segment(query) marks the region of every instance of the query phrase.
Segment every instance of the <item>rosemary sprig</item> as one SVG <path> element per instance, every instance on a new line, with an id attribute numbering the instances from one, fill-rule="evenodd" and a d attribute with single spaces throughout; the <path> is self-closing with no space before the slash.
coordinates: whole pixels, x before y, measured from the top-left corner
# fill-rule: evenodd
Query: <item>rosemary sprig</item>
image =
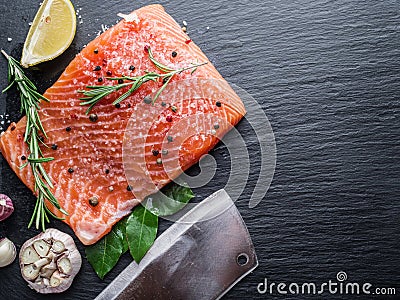
<path id="1" fill-rule="evenodd" d="M 63 215 L 69 215 L 60 205 L 58 201 L 50 190 L 54 187 L 49 176 L 41 164 L 54 160 L 54 158 L 44 156 L 40 147 L 41 144 L 47 147 L 47 145 L 42 141 L 41 134 L 47 139 L 47 135 L 40 120 L 38 113 L 40 109 L 39 103 L 43 100 L 48 102 L 49 100 L 39 93 L 33 83 L 27 78 L 19 64 L 14 58 L 10 56 L 3 50 L 0 51 L 8 61 L 8 80 L 9 84 L 2 92 L 7 92 L 14 84 L 20 93 L 21 105 L 20 112 L 26 115 L 26 127 L 24 137 L 24 141 L 27 143 L 30 153 L 25 164 L 20 166 L 20 170 L 29 164 L 31 168 L 35 181 L 34 190 L 37 194 L 37 199 L 33 214 L 29 223 L 28 228 L 35 222 L 36 229 L 42 228 L 43 232 L 45 229 L 45 222 L 49 222 L 49 215 L 57 219 L 63 219 L 54 215 L 45 204 L 45 200 L 48 200 L 50 204 L 57 208 Z"/>
<path id="2" fill-rule="evenodd" d="M 110 80 L 127 81 L 116 85 L 102 85 L 86 86 L 86 90 L 78 90 L 78 92 L 83 94 L 84 97 L 80 98 L 81 102 L 80 105 L 90 105 L 86 111 L 86 114 L 89 114 L 92 108 L 105 97 L 126 87 L 131 86 L 128 90 L 114 101 L 113 105 L 117 104 L 124 100 L 140 88 L 145 83 L 149 81 L 156 81 L 161 78 L 163 79 L 163 84 L 152 99 L 152 104 L 154 104 L 162 92 L 174 76 L 188 70 L 192 70 L 191 75 L 199 67 L 207 64 L 207 62 L 196 64 L 192 63 L 191 66 L 178 69 L 171 68 L 157 61 L 154 57 L 150 47 L 147 48 L 149 60 L 162 72 L 161 74 L 154 72 L 145 72 L 145 75 L 130 77 L 132 76 L 110 77 L 105 77 Z"/>

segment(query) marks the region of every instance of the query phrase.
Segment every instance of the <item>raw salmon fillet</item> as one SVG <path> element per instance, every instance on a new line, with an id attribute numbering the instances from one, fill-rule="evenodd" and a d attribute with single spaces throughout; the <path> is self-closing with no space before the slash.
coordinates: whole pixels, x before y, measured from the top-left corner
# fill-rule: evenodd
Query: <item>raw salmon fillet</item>
<path id="1" fill-rule="evenodd" d="M 84 245 L 93 244 L 110 231 L 113 225 L 132 210 L 143 198 L 166 184 L 196 162 L 217 144 L 220 138 L 245 115 L 245 110 L 241 100 L 212 65 L 204 54 L 160 5 L 150 5 L 135 11 L 91 42 L 73 60 L 54 85 L 43 94 L 51 103 L 42 102 L 39 114 L 48 137 L 45 142 L 49 147 L 42 147 L 45 157 L 54 157 L 53 161 L 42 164 L 54 182 L 53 193 L 63 208 L 70 214 L 64 219 Z M 161 87 L 162 82 L 147 82 L 135 93 L 122 102 L 119 108 L 111 104 L 124 90 L 102 99 L 92 110 L 99 118 L 94 123 L 85 113 L 87 106 L 80 106 L 82 94 L 76 92 L 90 85 L 111 85 L 117 82 L 105 79 L 111 75 L 115 77 L 126 75 L 132 76 L 141 75 L 146 71 L 160 72 L 148 58 L 147 45 L 151 48 L 155 59 L 175 69 L 186 67 L 192 63 L 209 62 L 192 73 L 189 69 L 175 76 L 154 106 L 148 104 L 148 112 L 161 107 L 160 102 L 166 102 L 159 115 L 143 112 L 143 100 L 146 95 L 153 94 Z M 24 162 L 20 157 L 29 155 L 27 147 L 23 140 L 26 121 L 23 117 L 17 124 L 13 123 L 1 137 L 1 152 L 19 178 L 33 191 L 34 182 L 30 167 L 18 169 Z M 153 181 L 152 187 L 143 181 L 143 161 L 147 169 L 144 173 Z M 166 142 L 168 130 L 176 124 L 173 140 Z M 181 133 L 200 128 L 202 132 L 186 137 Z M 95 196 L 100 203 L 94 207 L 89 204 L 89 199 Z M 219 128 L 213 130 L 217 119 L 225 120 L 228 125 L 220 122 Z M 170 148 L 169 154 L 161 153 L 166 144 Z M 165 169 L 167 163 L 175 163 L 167 173 Z M 49 205 L 50 209 L 59 216 L 59 212 Z M 129 121 L 129 136 L 125 133 Z M 173 159 L 172 153 L 178 153 L 177 159 Z M 125 173 L 129 174 L 129 186 Z M 205 114 L 215 117 L 204 118 Z M 162 157 L 163 163 L 156 160 Z M 178 55 L 171 55 L 174 50 Z M 98 77 L 103 79 L 100 84 Z"/>

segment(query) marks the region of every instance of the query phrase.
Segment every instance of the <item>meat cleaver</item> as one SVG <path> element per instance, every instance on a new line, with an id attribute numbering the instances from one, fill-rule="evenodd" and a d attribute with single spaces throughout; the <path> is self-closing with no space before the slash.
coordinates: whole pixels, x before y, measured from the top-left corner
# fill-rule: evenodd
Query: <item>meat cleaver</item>
<path id="1" fill-rule="evenodd" d="M 256 254 L 246 226 L 236 207 L 226 191 L 222 189 L 216 192 L 198 204 L 162 233 L 139 264 L 133 262 L 129 265 L 97 296 L 96 300 L 125 299 L 219 299 L 240 280 L 256 268 L 258 264 Z"/>

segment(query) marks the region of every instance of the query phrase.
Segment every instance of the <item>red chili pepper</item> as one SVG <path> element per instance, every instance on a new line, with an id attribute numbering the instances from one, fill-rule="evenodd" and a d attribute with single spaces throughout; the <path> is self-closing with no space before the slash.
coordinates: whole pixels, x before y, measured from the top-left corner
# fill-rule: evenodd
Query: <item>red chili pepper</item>
<path id="1" fill-rule="evenodd" d="M 192 42 L 192 40 L 190 39 L 188 40 L 186 40 L 185 43 L 188 44 Z"/>

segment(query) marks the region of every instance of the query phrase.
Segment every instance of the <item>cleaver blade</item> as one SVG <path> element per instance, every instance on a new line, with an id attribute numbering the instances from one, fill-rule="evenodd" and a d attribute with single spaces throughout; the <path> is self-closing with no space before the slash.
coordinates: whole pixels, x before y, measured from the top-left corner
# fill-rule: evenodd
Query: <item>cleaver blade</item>
<path id="1" fill-rule="evenodd" d="M 226 191 L 222 189 L 216 192 L 198 204 L 162 233 L 139 264 L 133 262 L 129 265 L 97 296 L 96 300 L 125 299 L 219 299 L 239 281 L 258 266 L 256 254 L 246 226 L 238 210 Z"/>

